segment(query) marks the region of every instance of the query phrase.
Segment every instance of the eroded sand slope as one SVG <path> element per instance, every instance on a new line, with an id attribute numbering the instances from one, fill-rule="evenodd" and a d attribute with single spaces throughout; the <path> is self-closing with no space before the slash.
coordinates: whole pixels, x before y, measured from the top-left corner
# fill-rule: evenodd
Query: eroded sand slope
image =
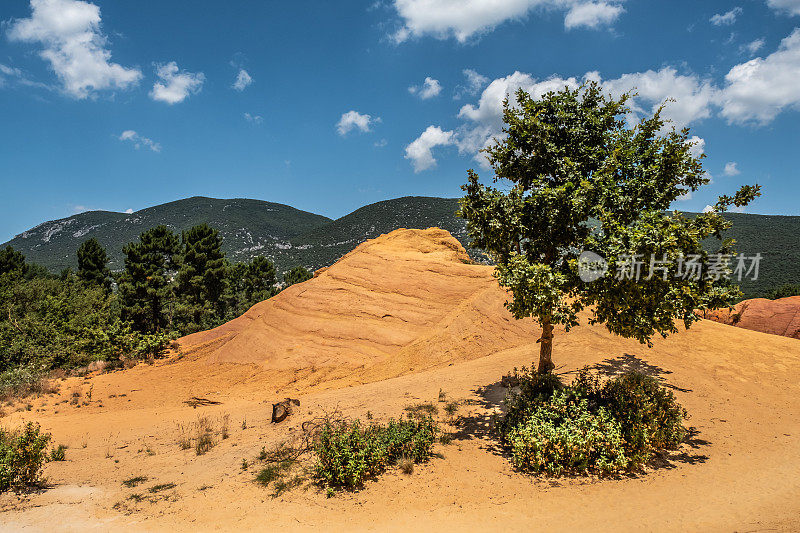
<path id="1" fill-rule="evenodd" d="M 38 494 L 0 496 L 0 531 L 265 531 L 270 530 L 479 531 L 498 528 L 574 531 L 798 531 L 800 524 L 800 344 L 797 340 L 705 321 L 648 347 L 611 335 L 601 326 L 578 326 L 568 334 L 556 331 L 553 358 L 567 380 L 573 370 L 588 364 L 607 375 L 638 368 L 660 379 L 690 411 L 691 439 L 643 475 L 615 480 L 538 478 L 515 472 L 487 430 L 505 392 L 498 384 L 501 375 L 536 358 L 538 330 L 528 321 L 512 321 L 503 306 L 506 295 L 493 281 L 490 267 L 465 264 L 463 252 L 445 232 L 429 230 L 395 232 L 364 244 L 319 276 L 254 307 L 243 317 L 220 328 L 183 339 L 184 353 L 151 366 L 61 382 L 61 392 L 6 409 L 5 427 L 37 419 L 58 443 L 68 444 L 67 461 L 47 464 L 45 474 L 52 485 Z M 256 468 L 242 469 L 243 458 L 252 464 L 260 450 L 297 435 L 303 422 L 336 408 L 348 416 L 364 418 L 368 410 L 378 420 L 400 415 L 406 405 L 438 401 L 440 391 L 461 403 L 453 445 L 435 447 L 440 455 L 407 476 L 393 470 L 360 491 L 331 498 L 310 483 L 275 498 L 253 481 Z M 202 457 L 178 445 L 184 431 L 203 416 L 219 428 L 227 415 L 229 436 Z M 270 424 L 271 403 L 286 396 L 301 399 L 300 411 L 280 425 Z M 194 396 L 219 402 L 194 408 L 184 402 Z M 149 478 L 140 487 L 126 488 L 121 481 L 138 476 Z M 153 494 L 148 489 L 172 482 L 176 487 Z"/>

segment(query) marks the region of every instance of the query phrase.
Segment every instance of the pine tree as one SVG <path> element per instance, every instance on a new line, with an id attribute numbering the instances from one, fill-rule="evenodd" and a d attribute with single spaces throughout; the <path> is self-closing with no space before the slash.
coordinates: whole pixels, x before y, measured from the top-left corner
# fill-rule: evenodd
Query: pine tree
<path id="1" fill-rule="evenodd" d="M 294 284 L 303 282 L 313 278 L 313 274 L 305 268 L 301 266 L 297 266 L 289 271 L 284 273 L 284 283 L 286 287 L 290 286 Z"/>
<path id="2" fill-rule="evenodd" d="M 267 299 L 273 295 L 276 281 L 276 270 L 274 264 L 265 257 L 259 255 L 248 265 L 245 277 L 245 292 L 247 300 L 250 306 L 260 301 Z"/>
<path id="3" fill-rule="evenodd" d="M 150 333 L 162 330 L 170 323 L 170 314 L 165 310 L 172 296 L 170 282 L 175 272 L 175 260 L 180 248 L 178 237 L 163 224 L 141 234 L 139 242 L 130 243 L 122 249 L 125 256 L 125 269 L 120 277 L 119 290 L 123 318 L 130 321 L 136 330 L 145 333 Z"/>
<path id="4" fill-rule="evenodd" d="M 111 272 L 107 266 L 108 258 L 105 250 L 96 238 L 91 238 L 81 244 L 77 251 L 78 265 L 78 278 L 84 282 L 102 287 L 109 291 L 111 282 Z"/>
<path id="5" fill-rule="evenodd" d="M 203 316 L 220 317 L 224 315 L 224 301 L 222 297 L 225 290 L 227 265 L 222 248 L 222 240 L 217 230 L 213 229 L 206 224 L 200 224 L 182 233 L 182 248 L 175 292 L 180 301 L 185 319 L 199 327 L 210 320 L 203 320 Z"/>
<path id="6" fill-rule="evenodd" d="M 4 249 L 0 249 L 0 274 L 17 273 L 21 275 L 25 273 L 26 269 L 25 257 L 21 252 L 17 251 L 9 245 Z"/>

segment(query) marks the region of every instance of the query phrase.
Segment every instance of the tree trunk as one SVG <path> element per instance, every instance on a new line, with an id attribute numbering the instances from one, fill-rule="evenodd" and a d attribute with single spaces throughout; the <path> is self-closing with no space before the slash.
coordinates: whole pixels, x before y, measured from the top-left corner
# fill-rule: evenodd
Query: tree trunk
<path id="1" fill-rule="evenodd" d="M 537 372 L 540 374 L 544 374 L 553 370 L 555 366 L 552 362 L 552 350 L 553 326 L 549 318 L 549 317 L 541 321 L 542 329 L 542 335 L 539 340 L 540 344 L 540 357 Z"/>

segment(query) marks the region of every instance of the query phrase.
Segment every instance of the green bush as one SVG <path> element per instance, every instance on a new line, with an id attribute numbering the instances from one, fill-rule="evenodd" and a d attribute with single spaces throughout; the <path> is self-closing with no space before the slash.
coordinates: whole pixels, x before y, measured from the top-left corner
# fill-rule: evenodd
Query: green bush
<path id="1" fill-rule="evenodd" d="M 47 387 L 45 376 L 43 370 L 30 366 L 23 366 L 0 372 L 0 400 L 5 401 L 23 397 L 31 394 L 44 392 Z"/>
<path id="2" fill-rule="evenodd" d="M 42 433 L 38 424 L 29 421 L 21 430 L 13 431 L 7 431 L 0 429 L 0 492 L 13 488 L 20 488 L 41 483 L 40 472 L 47 458 L 47 447 L 51 438 L 50 434 Z"/>
<path id="3" fill-rule="evenodd" d="M 416 463 L 423 462 L 429 458 L 437 433 L 436 424 L 431 417 L 414 417 L 407 420 L 391 420 L 387 425 L 373 424 L 363 426 L 360 421 L 349 423 L 328 423 L 323 426 L 315 442 L 317 461 L 314 467 L 314 476 L 321 484 L 333 487 L 356 488 L 362 486 L 364 481 L 380 474 L 390 465 L 394 464 L 401 458 L 407 458 Z"/>
<path id="4" fill-rule="evenodd" d="M 523 470 L 554 475 L 595 473 L 599 475 L 608 475 L 641 468 L 659 450 L 676 447 L 686 435 L 682 423 L 687 415 L 672 393 L 650 377 L 634 371 L 604 382 L 586 369 L 581 370 L 571 385 L 564 385 L 555 375 L 528 373 L 523 370 L 523 374 L 517 376 L 521 391 L 507 397 L 508 412 L 496 425 L 501 440 L 511 451 L 513 464 Z"/>
<path id="5" fill-rule="evenodd" d="M 547 401 L 536 405 L 522 423 L 511 429 L 506 437 L 512 453 L 512 462 L 521 469 L 553 475 L 596 472 L 601 475 L 609 475 L 625 469 L 628 465 L 628 460 L 623 452 L 623 440 L 621 426 L 603 407 L 591 412 L 586 398 L 576 401 L 567 391 L 558 391 Z"/>

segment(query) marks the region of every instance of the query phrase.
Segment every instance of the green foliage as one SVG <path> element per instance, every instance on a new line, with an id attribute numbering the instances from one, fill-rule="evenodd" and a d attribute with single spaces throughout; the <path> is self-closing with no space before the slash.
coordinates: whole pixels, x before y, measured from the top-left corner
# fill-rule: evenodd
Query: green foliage
<path id="1" fill-rule="evenodd" d="M 522 470 L 552 475 L 593 473 L 603 476 L 641 468 L 657 451 L 677 447 L 686 435 L 682 423 L 687 415 L 670 391 L 661 386 L 654 378 L 636 372 L 628 373 L 603 383 L 586 369 L 581 371 L 571 385 L 565 385 L 552 374 L 529 373 L 524 370 L 519 376 L 520 391 L 507 397 L 507 414 L 497 422 L 496 429 L 503 443 L 510 449 L 513 463 Z"/>
<path id="2" fill-rule="evenodd" d="M 264 257 L 258 256 L 250 263 L 236 263 L 228 268 L 227 289 L 226 295 L 227 317 L 233 318 L 242 314 L 258 302 L 265 300 L 277 294 L 276 283 L 276 270 L 274 264 Z"/>
<path id="3" fill-rule="evenodd" d="M 767 295 L 768 298 L 773 300 L 787 297 L 800 295 L 800 284 L 784 284 L 772 291 Z"/>
<path id="4" fill-rule="evenodd" d="M 35 393 L 39 393 L 44 391 L 46 381 L 42 370 L 34 367 L 26 366 L 20 366 L 5 370 L 0 373 L 0 401 L 8 401 Z"/>
<path id="5" fill-rule="evenodd" d="M 203 329 L 205 317 L 213 316 L 220 317 L 224 316 L 223 295 L 226 285 L 227 264 L 221 249 L 222 241 L 218 232 L 204 223 L 193 227 L 182 233 L 182 251 L 178 259 L 179 266 L 174 290 L 180 304 L 177 328 L 184 332 L 190 332 Z"/>
<path id="6" fill-rule="evenodd" d="M 575 399 L 566 391 L 557 391 L 548 401 L 535 406 L 527 415 L 522 423 L 513 427 L 505 437 L 512 454 L 512 462 L 521 469 L 554 475 L 595 472 L 601 475 L 607 475 L 624 470 L 629 464 L 623 452 L 623 439 L 620 425 L 603 407 L 591 412 L 586 398 Z"/>
<path id="7" fill-rule="evenodd" d="M 58 446 L 52 448 L 50 452 L 49 461 L 65 461 L 66 457 L 66 451 L 67 447 L 63 444 L 59 444 Z"/>
<path id="8" fill-rule="evenodd" d="M 305 268 L 301 266 L 298 266 L 284 273 L 284 282 L 287 287 L 292 285 L 306 281 L 313 278 L 313 274 Z"/>
<path id="9" fill-rule="evenodd" d="M 532 317 L 543 327 L 539 371 L 551 370 L 552 325 L 561 324 L 567 331 L 577 324 L 580 311 L 590 309 L 590 323 L 604 323 L 611 332 L 649 344 L 655 333 L 663 336 L 676 331 L 675 319 L 682 320 L 686 328 L 699 319 L 694 310 L 726 306 L 741 293 L 724 278 L 682 276 L 677 270 L 680 258 L 698 254 L 705 273 L 710 260 L 702 242 L 709 237 L 720 237 L 732 224 L 721 215 L 731 206 L 744 206 L 759 194 L 759 187 L 744 186 L 733 196 L 722 196 L 712 211 L 692 217 L 666 212 L 675 200 L 709 182 L 699 158 L 694 157 L 688 129 L 668 131 L 660 109 L 631 128 L 626 124 L 628 94 L 616 99 L 606 96 L 599 85 L 591 81 L 578 89 L 549 93 L 536 100 L 523 90 L 504 102 L 505 137 L 484 150 L 497 178 L 508 183 L 504 189 L 484 186 L 470 169 L 459 214 L 467 220 L 472 245 L 489 253 L 497 265 L 496 275 L 501 285 L 511 290 L 512 300 L 506 304 L 516 319 Z M 666 275 L 638 279 L 617 279 L 616 272 L 628 257 L 668 259 L 672 262 Z M 610 274 L 590 283 L 581 281 L 576 263 L 580 254 L 587 249 L 607 259 Z M 719 252 L 730 253 L 730 242 L 723 240 Z"/>
<path id="10" fill-rule="evenodd" d="M 111 282 L 111 273 L 107 265 L 108 259 L 105 250 L 95 238 L 91 238 L 81 244 L 77 251 L 78 269 L 77 275 L 79 279 L 87 283 L 100 286 L 107 290 L 110 290 Z"/>
<path id="11" fill-rule="evenodd" d="M 122 310 L 122 317 L 131 323 L 134 329 L 142 333 L 152 333 L 165 329 L 170 321 L 166 307 L 172 295 L 170 280 L 176 269 L 176 256 L 180 250 L 178 238 L 163 224 L 141 234 L 139 242 L 130 243 L 122 249 L 125 256 L 125 269 L 120 277 L 118 287 Z"/>
<path id="12" fill-rule="evenodd" d="M 40 472 L 47 458 L 47 447 L 52 437 L 46 433 L 42 433 L 38 424 L 29 422 L 20 429 L 15 431 L 7 431 L 0 428 L 0 492 L 13 488 L 21 488 L 41 483 Z"/>
<path id="13" fill-rule="evenodd" d="M 8 245 L 4 248 L 0 249 L 0 276 L 7 274 L 14 274 L 21 275 L 25 273 L 26 267 L 25 258 L 23 254 Z"/>
<path id="14" fill-rule="evenodd" d="M 329 423 L 322 427 L 315 443 L 317 461 L 314 467 L 314 476 L 321 484 L 332 487 L 356 488 L 362 486 L 364 481 L 380 474 L 390 465 L 394 464 L 403 457 L 417 463 L 427 460 L 430 456 L 437 432 L 436 423 L 429 417 L 419 417 L 406 420 L 391 420 L 387 425 L 373 424 L 364 426 L 358 421 L 337 424 Z"/>

